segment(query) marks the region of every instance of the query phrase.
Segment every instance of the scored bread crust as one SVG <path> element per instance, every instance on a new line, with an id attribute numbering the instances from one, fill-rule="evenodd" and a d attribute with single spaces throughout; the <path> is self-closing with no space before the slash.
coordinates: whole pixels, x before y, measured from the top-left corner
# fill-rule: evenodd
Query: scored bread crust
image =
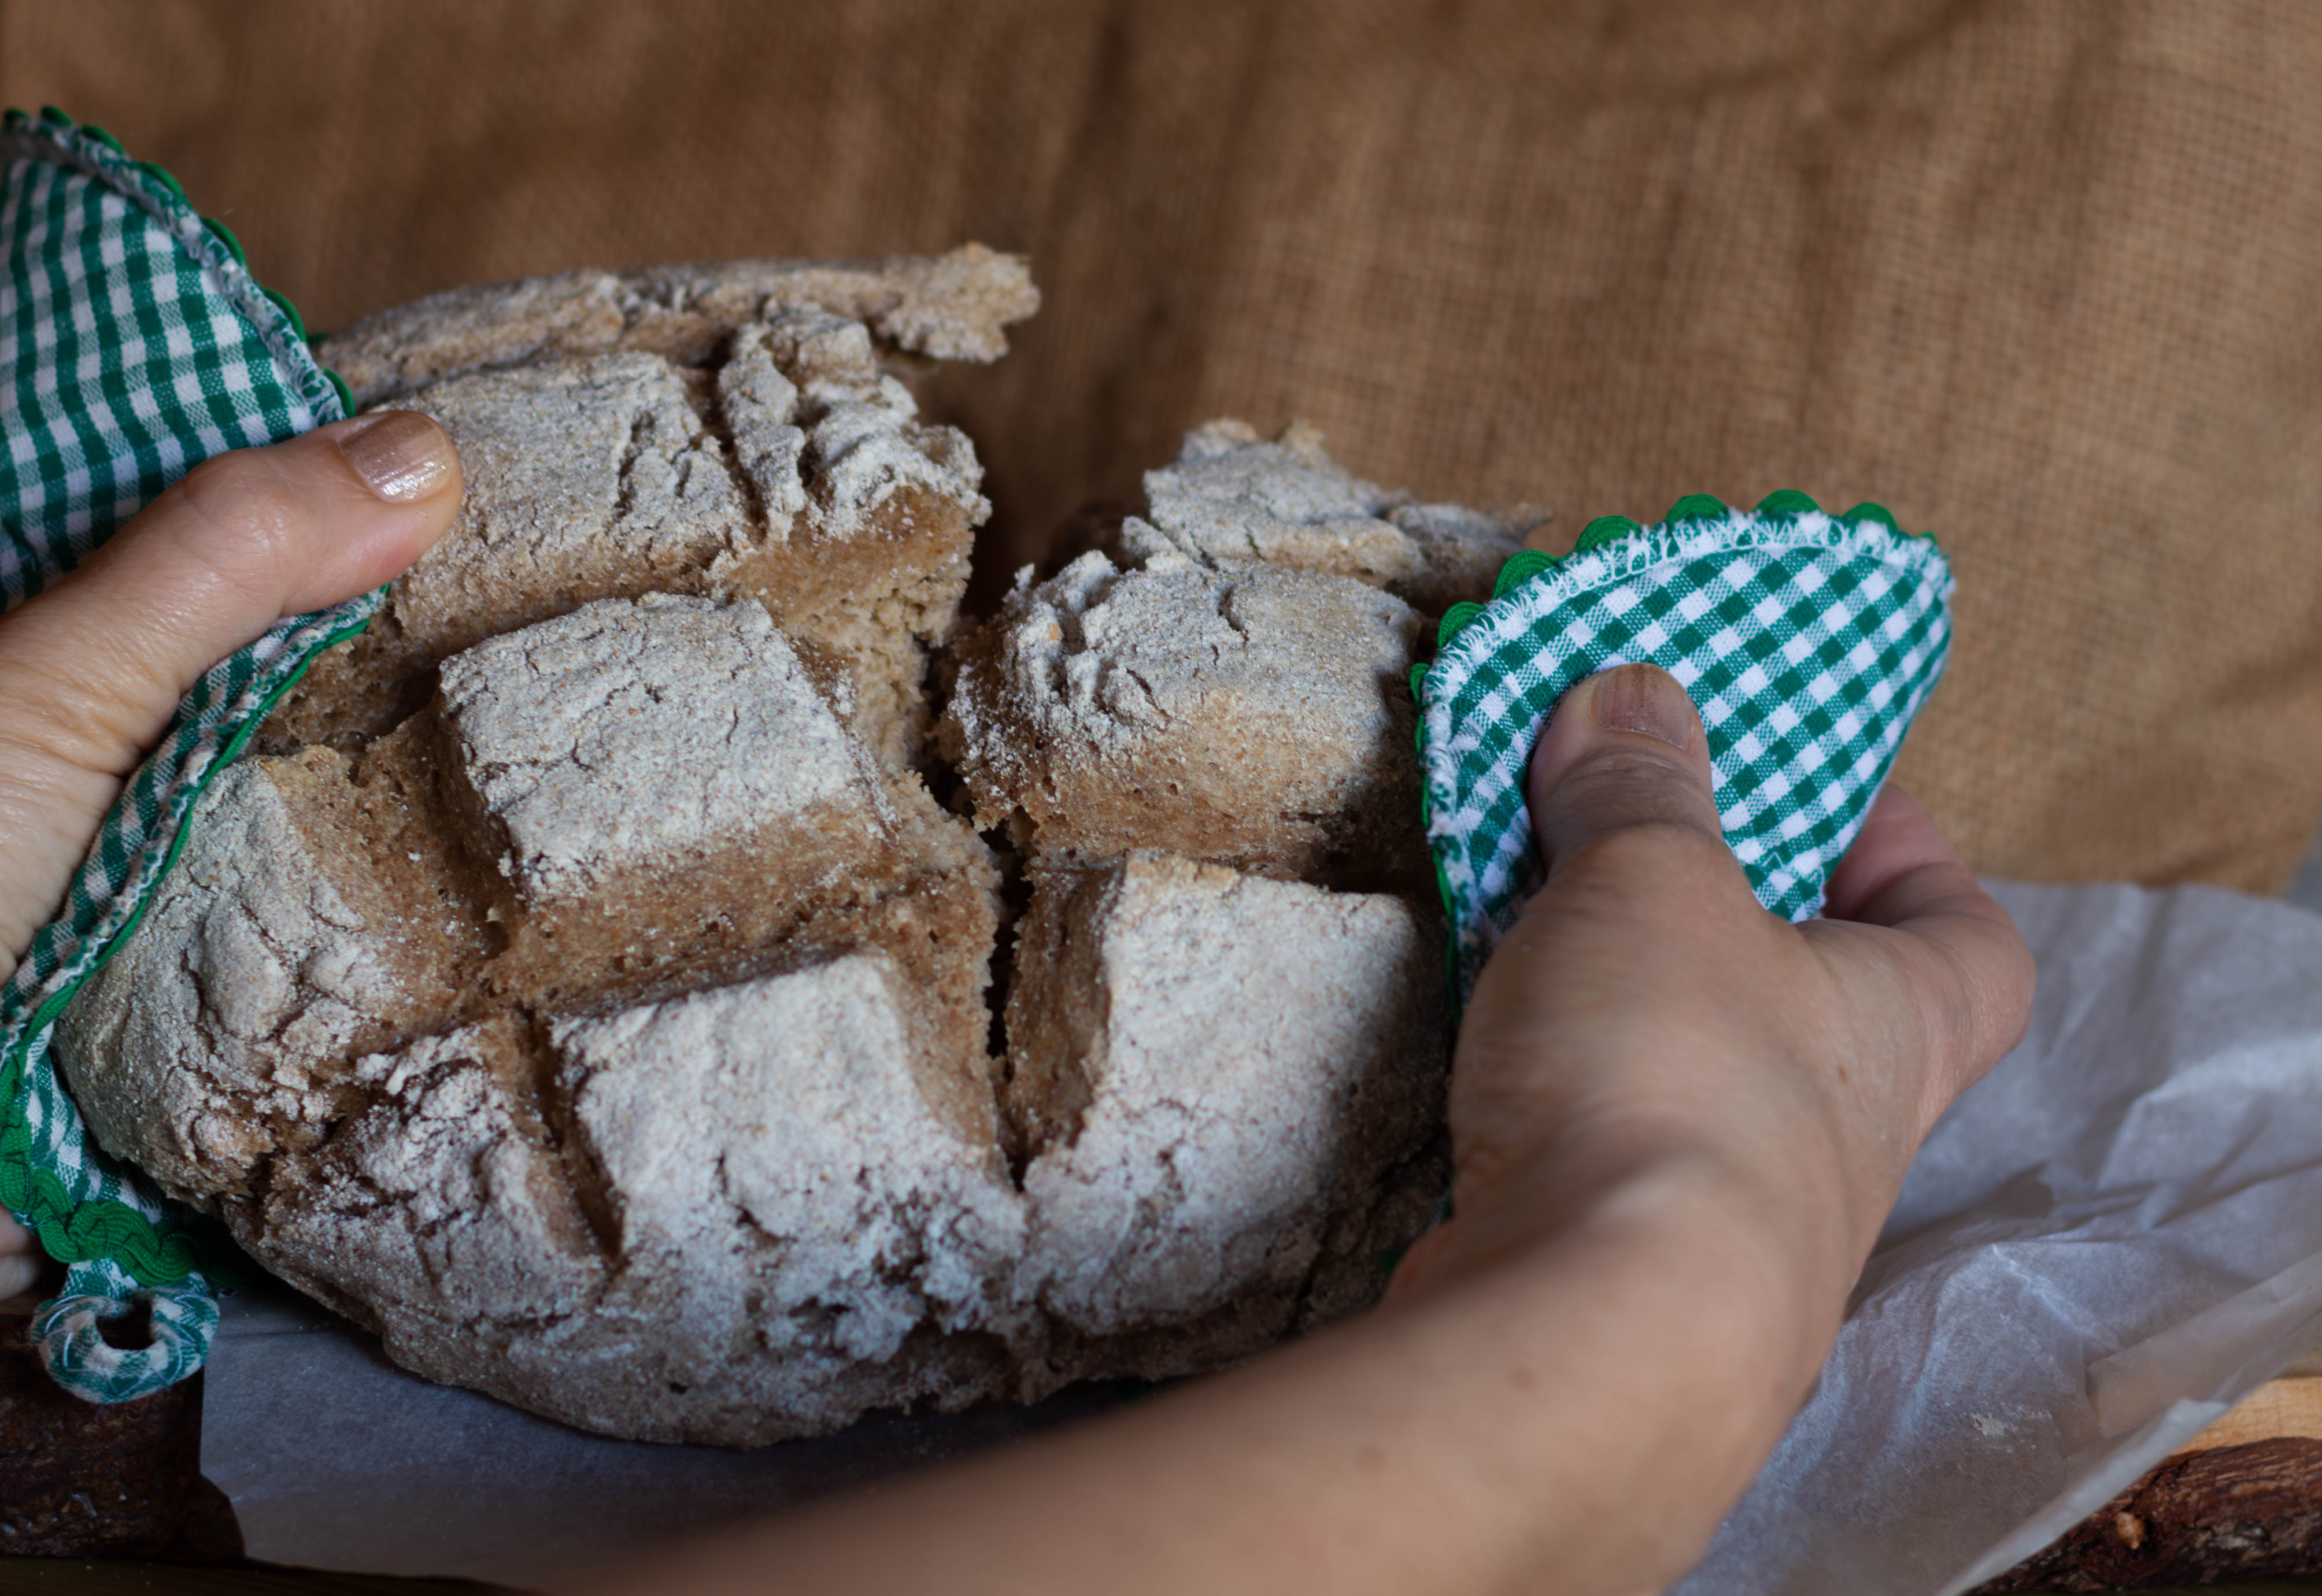
<path id="1" fill-rule="evenodd" d="M 966 581 L 973 532 L 989 515 L 973 446 L 955 428 L 919 423 L 913 395 L 888 370 L 865 325 L 811 305 L 770 302 L 762 319 L 725 327 L 711 366 L 690 366 L 644 348 L 571 349 L 565 340 L 513 368 L 484 357 L 503 351 L 472 330 L 454 346 L 469 365 L 393 398 L 443 423 L 459 445 L 468 489 L 456 526 L 391 585 L 381 614 L 349 648 L 325 655 L 277 708 L 258 739 L 262 752 L 322 743 L 351 748 L 397 725 L 425 701 L 434 667 L 460 649 L 595 599 L 660 592 L 754 598 L 832 671 L 856 733 L 894 769 L 914 762 L 929 719 L 920 692 L 929 650 L 949 634 Z M 501 327 L 469 304 L 461 321 L 497 326 L 517 349 L 535 341 L 524 320 Z M 366 325 L 345 336 L 366 348 L 379 337 Z"/>
<path id="2" fill-rule="evenodd" d="M 1352 579 L 1254 563 L 1217 570 L 1175 557 L 1123 571 L 1101 552 L 1087 552 L 1049 581 L 1011 595 L 999 618 L 962 644 L 957 683 L 943 727 L 943 747 L 967 781 L 980 825 L 1010 823 L 1027 853 L 1092 863 L 1156 845 L 1266 874 L 1349 884 L 1422 885 L 1429 878 L 1423 844 L 1415 837 L 1418 781 L 1406 674 L 1422 628 L 1421 617 L 1395 597 Z"/>
<path id="3" fill-rule="evenodd" d="M 987 513 L 969 440 L 918 416 L 903 356 L 989 359 L 1035 299 L 1020 261 L 970 248 L 931 260 L 585 273 L 436 296 L 351 330 L 324 350 L 359 393 L 436 415 L 459 444 L 470 489 L 457 525 L 392 588 L 373 632 L 325 657 L 201 801 L 184 854 L 135 935 L 62 1017 L 55 1052 L 101 1143 L 225 1223 L 264 1265 L 379 1332 L 398 1363 L 604 1434 L 742 1446 L 834 1430 L 868 1411 L 1035 1398 L 1081 1378 L 1175 1375 L 1231 1359 L 1367 1301 L 1440 1199 L 1448 1030 L 1402 682 L 1434 606 L 1473 597 L 1539 517 L 1415 506 L 1339 471 L 1312 435 L 1212 424 L 1148 481 L 1147 510 L 982 625 L 957 622 L 974 528 Z M 937 736 L 929 665 L 955 683 Z"/>

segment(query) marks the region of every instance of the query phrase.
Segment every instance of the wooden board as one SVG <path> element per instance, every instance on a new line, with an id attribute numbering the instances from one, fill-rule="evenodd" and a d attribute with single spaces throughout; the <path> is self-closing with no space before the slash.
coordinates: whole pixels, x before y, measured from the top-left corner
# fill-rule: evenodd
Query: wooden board
<path id="1" fill-rule="evenodd" d="M 2322 1573 L 2322 1373 L 2300 1368 L 2262 1387 L 2172 1456 L 2048 1547 L 1971 1595 L 2038 1591 L 2084 1592 Z"/>
<path id="2" fill-rule="evenodd" d="M 2185 1449 L 2187 1453 L 2246 1445 L 2277 1438 L 2322 1439 L 2322 1374 L 2289 1376 L 2266 1383 L 2189 1443 Z"/>

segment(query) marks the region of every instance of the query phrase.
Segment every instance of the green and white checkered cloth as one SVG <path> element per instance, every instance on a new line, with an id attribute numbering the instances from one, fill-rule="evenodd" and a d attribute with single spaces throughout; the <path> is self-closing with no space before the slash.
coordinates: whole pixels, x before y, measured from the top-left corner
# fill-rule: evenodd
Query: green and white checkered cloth
<path id="1" fill-rule="evenodd" d="M 1833 517 L 1803 494 L 1784 492 L 1745 512 L 1703 495 L 1681 499 L 1663 524 L 1646 529 L 1618 516 L 1591 523 L 1568 557 L 1519 553 L 1503 570 L 1489 606 L 1459 605 L 1444 617 L 1435 661 L 1415 668 L 1427 829 L 1451 927 L 1452 990 L 1463 1004 L 1490 953 L 1539 884 L 1542 866 L 1524 799 L 1524 773 L 1540 730 L 1559 698 L 1580 679 L 1615 664 L 1649 661 L 1667 669 L 1692 696 L 1706 729 L 1723 833 L 1764 907 L 1796 921 L 1818 913 L 1827 876 L 1852 842 L 1914 717 L 1938 680 L 1948 653 L 1952 577 L 1932 536 L 1905 536 L 1875 504 Z"/>
<path id="2" fill-rule="evenodd" d="M 11 111 L 0 129 L 0 614 L 27 601 L 71 570 L 129 517 L 199 461 L 229 450 L 282 440 L 349 414 L 343 388 L 311 358 L 296 310 L 255 283 L 231 233 L 195 214 L 169 174 L 129 160 L 109 135 L 49 109 L 37 121 Z M 321 649 L 363 628 L 379 603 L 376 592 L 328 611 L 288 619 L 206 674 L 187 696 L 158 750 L 131 776 L 57 918 L 41 929 L 0 997 L 0 1199 L 69 1270 L 65 1292 L 37 1315 L 32 1330 L 48 1367 L 63 1386 L 94 1401 L 122 1401 L 169 1385 L 201 1366 L 218 1316 L 209 1290 L 234 1258 L 216 1230 L 170 1208 L 141 1176 L 96 1148 L 48 1055 L 53 1023 L 87 976 L 128 936 L 174 859 L 194 800 Z M 98 1323 L 142 1307 L 149 1310 L 152 1344 L 127 1350 L 106 1345 Z"/>

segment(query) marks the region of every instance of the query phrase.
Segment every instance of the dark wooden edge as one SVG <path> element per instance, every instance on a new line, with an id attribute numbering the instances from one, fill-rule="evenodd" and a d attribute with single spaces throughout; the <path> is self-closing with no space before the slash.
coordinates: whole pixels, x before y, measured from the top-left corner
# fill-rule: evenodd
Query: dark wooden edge
<path id="1" fill-rule="evenodd" d="M 2194 1585 L 2322 1573 L 2322 1440 L 2281 1438 L 2177 1455 L 2168 1460 L 2043 1550 L 1969 1595 L 1995 1596 L 2002 1592 L 2081 1592 Z"/>

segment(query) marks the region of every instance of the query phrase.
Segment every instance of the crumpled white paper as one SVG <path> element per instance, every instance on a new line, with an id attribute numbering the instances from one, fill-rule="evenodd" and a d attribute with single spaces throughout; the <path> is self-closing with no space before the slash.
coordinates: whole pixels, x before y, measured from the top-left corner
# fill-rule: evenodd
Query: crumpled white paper
<path id="1" fill-rule="evenodd" d="M 2322 917 L 2213 889 L 1997 887 L 2041 960 L 2042 990 L 2027 1041 L 1952 1110 L 1922 1152 L 1815 1394 L 1695 1573 L 1683 1596 L 1949 1595 L 2009 1567 L 2091 1511 L 2322 1337 Z M 208 1373 L 202 1467 L 233 1499 L 252 1556 L 347 1571 L 465 1575 L 526 1583 L 1103 1406 L 1102 1393 L 1068 1394 L 1036 1410 L 868 1423 L 841 1436 L 743 1455 L 599 1440 L 393 1370 L 364 1336 L 285 1293 L 259 1291 L 230 1303 Z"/>
<path id="2" fill-rule="evenodd" d="M 1945 1116 L 1921 1153 L 1814 1394 L 1694 1575 L 1678 1588 L 1686 1596 L 1858 1596 L 1869 1591 L 1948 1596 L 2005 1571 L 2075 1524 L 2307 1350 L 2322 1332 L 2322 917 L 2209 889 L 1997 887 L 2040 960 L 2041 989 L 2026 1041 Z"/>

